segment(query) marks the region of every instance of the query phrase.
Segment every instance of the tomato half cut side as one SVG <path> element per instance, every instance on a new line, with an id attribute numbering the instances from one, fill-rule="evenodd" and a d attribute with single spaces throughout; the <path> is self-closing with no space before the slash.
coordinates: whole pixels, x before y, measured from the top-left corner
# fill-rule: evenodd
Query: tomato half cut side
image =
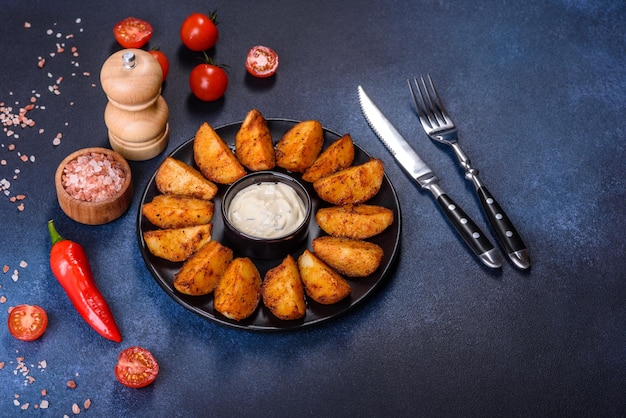
<path id="1" fill-rule="evenodd" d="M 272 49 L 268 47 L 259 45 L 251 48 L 248 52 L 246 60 L 246 68 L 249 73 L 255 77 L 264 78 L 269 77 L 276 73 L 279 63 L 278 54 Z"/>
<path id="2" fill-rule="evenodd" d="M 117 42 L 124 48 L 140 48 L 148 42 L 152 36 L 153 32 L 153 29 L 150 23 L 144 20 L 132 17 L 129 17 L 116 24 L 113 30 Z"/>
<path id="3" fill-rule="evenodd" d="M 139 346 L 132 346 L 122 351 L 119 356 L 115 369 L 115 375 L 119 382 L 128 387 L 133 388 L 140 388 L 150 385 L 156 378 L 159 371 L 159 365 L 151 352 L 144 348 Z"/>
<path id="4" fill-rule="evenodd" d="M 10 311 L 8 318 L 8 327 L 11 334 L 16 338 L 23 341 L 32 341 L 42 336 L 46 329 L 48 324 L 48 317 L 46 312 L 43 308 L 33 305 L 23 304 L 15 307 Z"/>

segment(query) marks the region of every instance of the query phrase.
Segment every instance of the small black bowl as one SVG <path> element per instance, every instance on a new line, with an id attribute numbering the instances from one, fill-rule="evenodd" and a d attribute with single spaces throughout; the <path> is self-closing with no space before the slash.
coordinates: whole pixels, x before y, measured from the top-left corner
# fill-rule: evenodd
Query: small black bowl
<path id="1" fill-rule="evenodd" d="M 272 259 L 283 258 L 306 239 L 308 232 L 308 225 L 311 219 L 312 209 L 312 204 L 310 196 L 305 187 L 295 179 L 285 174 L 272 171 L 259 171 L 245 176 L 233 183 L 226 191 L 223 197 L 221 208 L 221 213 L 223 220 L 225 237 L 234 248 L 241 254 L 248 257 L 263 259 Z M 238 229 L 231 221 L 229 217 L 230 204 L 235 196 L 246 187 L 262 183 L 284 183 L 293 189 L 303 202 L 305 215 L 303 221 L 292 231 L 282 236 L 274 238 L 263 238 L 250 235 Z"/>

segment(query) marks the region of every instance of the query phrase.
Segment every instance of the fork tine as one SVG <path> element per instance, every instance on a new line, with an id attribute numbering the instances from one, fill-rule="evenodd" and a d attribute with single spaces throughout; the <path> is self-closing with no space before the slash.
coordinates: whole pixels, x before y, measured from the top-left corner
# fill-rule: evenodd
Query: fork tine
<path id="1" fill-rule="evenodd" d="M 424 127 L 433 128 L 433 122 L 428 114 L 428 110 L 425 104 L 425 100 L 419 85 L 414 76 L 415 85 L 417 89 L 417 94 L 415 91 L 411 81 L 407 79 L 407 80 L 411 93 L 420 121 Z M 418 95 L 419 93 L 420 101 L 418 101 Z"/>
<path id="2" fill-rule="evenodd" d="M 443 124 L 451 123 L 452 122 L 449 117 L 441 99 L 435 87 L 430 74 L 426 74 L 430 85 L 430 89 L 433 94 L 428 93 L 428 89 L 425 81 L 423 77 L 421 77 L 422 84 L 423 84 L 425 89 L 426 89 L 433 112 L 438 119 L 440 118 Z"/>

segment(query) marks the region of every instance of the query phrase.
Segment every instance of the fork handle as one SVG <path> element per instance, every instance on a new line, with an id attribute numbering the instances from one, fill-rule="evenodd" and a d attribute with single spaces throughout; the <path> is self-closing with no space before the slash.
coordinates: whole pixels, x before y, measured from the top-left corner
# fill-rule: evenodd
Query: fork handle
<path id="1" fill-rule="evenodd" d="M 479 199 L 483 209 L 487 216 L 489 222 L 502 246 L 515 266 L 521 269 L 528 269 L 530 266 L 530 258 L 525 244 L 510 219 L 487 188 L 474 176 L 474 182 Z"/>
<path id="2" fill-rule="evenodd" d="M 501 257 L 487 237 L 476 224 L 454 200 L 450 197 L 436 184 L 432 184 L 423 186 L 432 193 L 444 214 L 464 241 L 485 265 L 491 268 L 500 268 L 502 264 Z"/>

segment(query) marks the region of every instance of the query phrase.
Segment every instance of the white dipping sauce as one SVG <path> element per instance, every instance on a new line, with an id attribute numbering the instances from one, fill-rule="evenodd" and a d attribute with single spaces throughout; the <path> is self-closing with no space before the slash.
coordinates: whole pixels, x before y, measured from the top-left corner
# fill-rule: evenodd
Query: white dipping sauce
<path id="1" fill-rule="evenodd" d="M 294 189 L 286 184 L 278 182 L 263 182 L 251 185 L 238 192 L 231 201 L 228 212 L 229 221 L 239 230 L 248 235 L 260 238 L 276 238 L 284 236 L 294 231 L 303 221 L 305 217 L 305 205 Z"/>

